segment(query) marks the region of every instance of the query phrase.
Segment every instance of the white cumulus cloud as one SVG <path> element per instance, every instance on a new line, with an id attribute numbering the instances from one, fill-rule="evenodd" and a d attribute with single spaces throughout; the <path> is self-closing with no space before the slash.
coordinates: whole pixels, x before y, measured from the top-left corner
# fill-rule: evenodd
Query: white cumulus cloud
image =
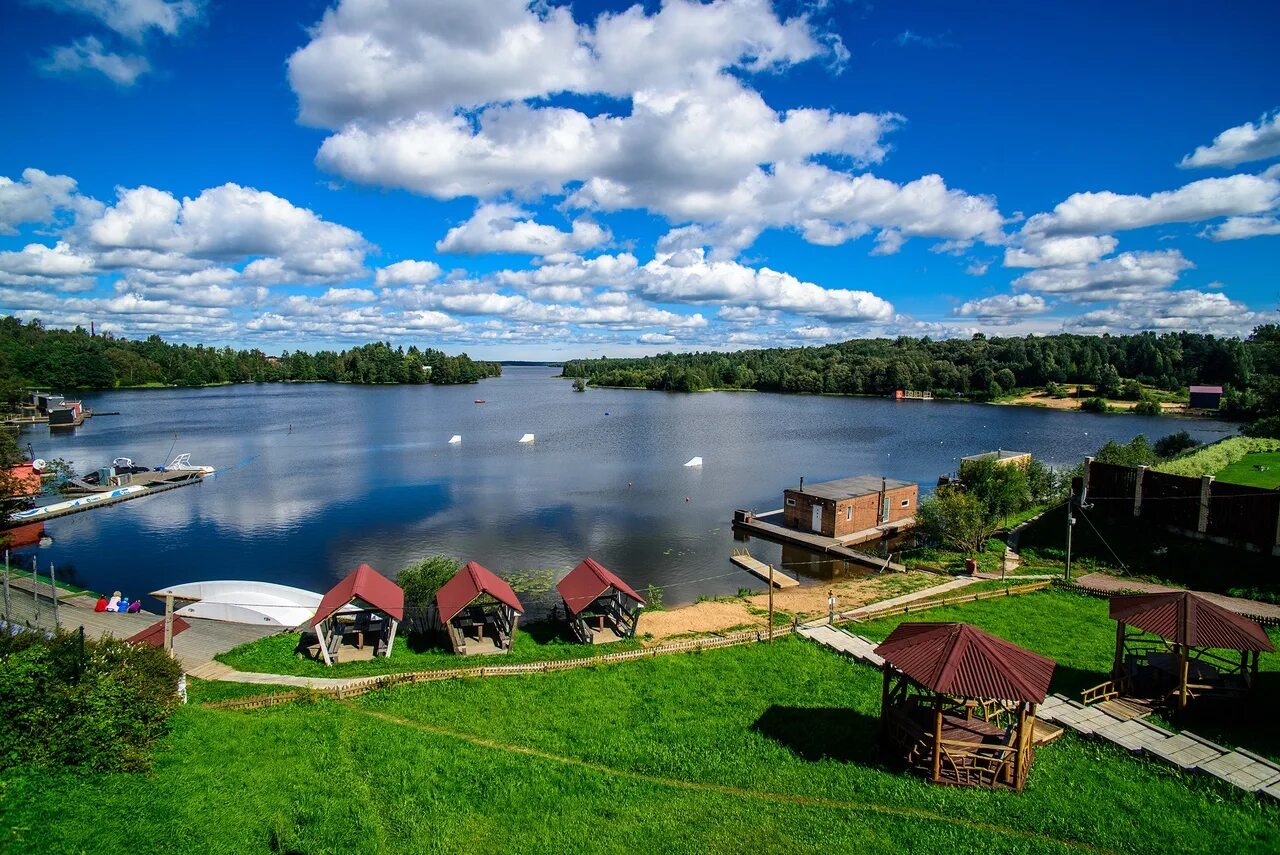
<path id="1" fill-rule="evenodd" d="M 553 226 L 537 223 L 529 212 L 510 203 L 480 204 L 469 220 L 451 229 L 436 245 L 436 251 L 474 255 L 493 253 L 511 253 L 544 256 L 560 253 L 577 252 L 598 246 L 610 239 L 609 231 L 586 219 L 574 220 L 570 231 L 563 231 Z"/>
<path id="2" fill-rule="evenodd" d="M 1229 167 L 1245 162 L 1267 159 L 1280 156 L 1280 110 L 1262 116 L 1257 123 L 1247 123 L 1222 131 L 1208 146 L 1198 146 L 1192 154 L 1185 156 L 1179 164 L 1183 168 L 1216 166 Z"/>

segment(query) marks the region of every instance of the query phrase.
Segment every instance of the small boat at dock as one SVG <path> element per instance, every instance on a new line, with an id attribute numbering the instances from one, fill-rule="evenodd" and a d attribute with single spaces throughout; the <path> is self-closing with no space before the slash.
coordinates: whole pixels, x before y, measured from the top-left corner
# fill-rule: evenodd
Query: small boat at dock
<path id="1" fill-rule="evenodd" d="M 148 487 L 164 484 L 171 484 L 201 478 L 215 471 L 213 467 L 190 464 L 190 455 L 185 453 L 177 456 L 168 466 L 153 468 L 135 465 L 132 459 L 123 457 L 115 458 L 110 465 L 78 478 L 70 478 L 60 487 L 63 493 L 69 495 L 86 495 L 112 492 L 124 487 Z"/>

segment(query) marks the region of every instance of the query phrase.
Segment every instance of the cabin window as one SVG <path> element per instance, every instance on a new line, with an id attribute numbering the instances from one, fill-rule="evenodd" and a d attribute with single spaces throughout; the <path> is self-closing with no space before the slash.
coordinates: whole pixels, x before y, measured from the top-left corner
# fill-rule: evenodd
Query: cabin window
<path id="1" fill-rule="evenodd" d="M 901 501 L 901 507 L 905 508 L 910 506 L 910 501 L 909 499 L 905 499 Z"/>
<path id="2" fill-rule="evenodd" d="M 852 511 L 853 509 L 851 505 L 846 507 L 846 520 L 848 521 L 852 519 Z"/>
<path id="3" fill-rule="evenodd" d="M 796 507 L 796 500 L 793 498 L 786 498 L 786 506 L 791 507 Z"/>

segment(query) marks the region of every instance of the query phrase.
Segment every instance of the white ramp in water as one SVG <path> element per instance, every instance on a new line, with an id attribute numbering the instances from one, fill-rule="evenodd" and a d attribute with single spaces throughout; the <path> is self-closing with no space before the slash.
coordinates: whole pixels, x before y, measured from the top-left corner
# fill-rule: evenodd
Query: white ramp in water
<path id="1" fill-rule="evenodd" d="M 526 433 L 519 439 L 519 443 L 531 443 L 535 441 L 535 435 L 531 433 Z"/>
<path id="2" fill-rule="evenodd" d="M 449 444 L 460 444 L 462 440 L 461 435 L 454 435 L 448 440 Z"/>
<path id="3" fill-rule="evenodd" d="M 692 458 L 683 465 L 686 467 L 701 467 L 703 464 L 703 457 L 697 456 Z"/>

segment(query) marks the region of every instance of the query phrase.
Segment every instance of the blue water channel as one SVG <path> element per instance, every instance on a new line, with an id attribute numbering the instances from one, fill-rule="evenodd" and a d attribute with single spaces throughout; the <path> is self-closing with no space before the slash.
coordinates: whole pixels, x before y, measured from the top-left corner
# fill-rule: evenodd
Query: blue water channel
<path id="1" fill-rule="evenodd" d="M 123 456 L 157 467 L 181 451 L 221 471 L 204 483 L 48 522 L 51 544 L 19 550 L 19 560 L 55 566 L 59 576 L 95 590 L 121 590 L 131 597 L 174 583 L 212 579 L 260 579 L 322 591 L 363 561 L 390 575 L 418 558 L 439 553 L 476 560 L 508 578 L 526 579 L 526 603 L 535 613 L 554 599 L 537 591 L 589 554 L 639 587 L 663 585 L 668 605 L 761 584 L 728 562 L 735 542 L 730 523 L 735 507 L 764 512 L 781 507 L 784 487 L 866 473 L 916 481 L 926 490 L 962 456 L 996 448 L 1027 450 L 1053 464 L 1074 464 L 1110 438 L 1127 441 L 1140 432 L 1153 439 L 1181 428 L 1206 441 L 1236 432 L 1230 423 L 956 403 L 742 393 L 676 394 L 599 388 L 576 394 L 555 368 L 521 366 L 472 387 L 371 387 L 324 384 L 258 385 L 114 392 L 85 396 L 90 407 L 121 414 L 93 418 L 73 433 L 51 434 L 40 426 L 22 435 L 39 457 L 68 459 L 84 472 Z M 830 577 L 848 568 L 755 538 L 751 553 L 806 578 Z M 698 469 L 682 465 L 696 455 L 705 461 Z M 536 434 L 534 443 L 518 443 L 524 433 Z"/>

